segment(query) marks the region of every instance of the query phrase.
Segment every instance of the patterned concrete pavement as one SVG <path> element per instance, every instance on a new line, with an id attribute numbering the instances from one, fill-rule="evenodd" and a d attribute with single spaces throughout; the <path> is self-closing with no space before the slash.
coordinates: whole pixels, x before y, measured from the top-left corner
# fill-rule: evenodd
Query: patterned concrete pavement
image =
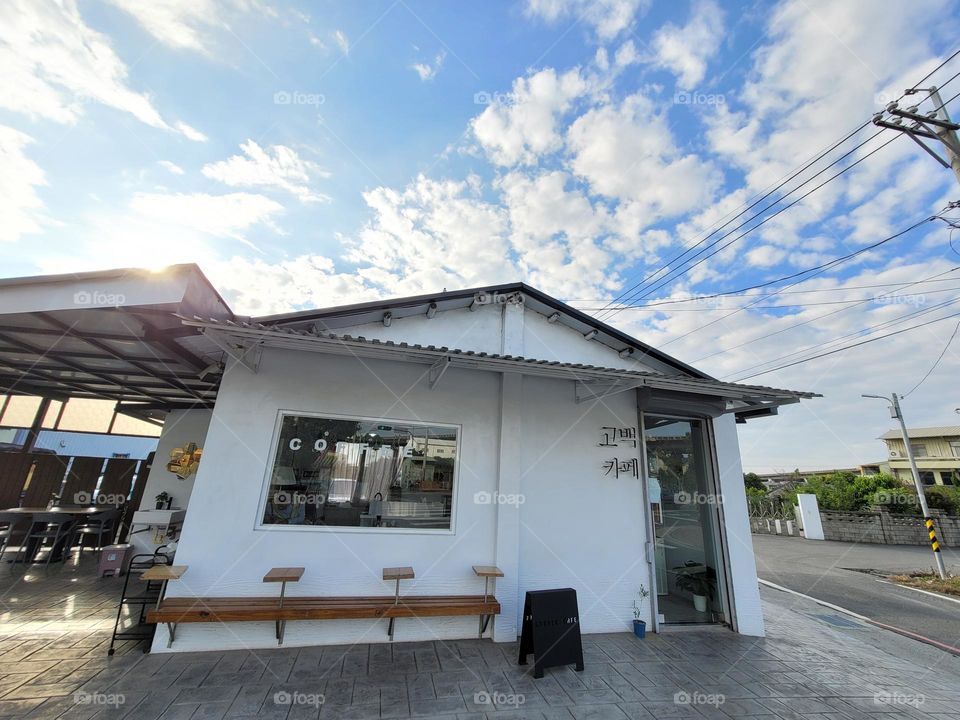
<path id="1" fill-rule="evenodd" d="M 111 659 L 106 654 L 121 580 L 93 580 L 93 559 L 88 557 L 81 564 L 44 571 L 0 568 L 0 717 L 156 720 L 258 718 L 298 720 L 402 718 L 584 720 L 691 717 L 810 720 L 880 718 L 960 718 L 960 659 L 852 620 L 806 600 L 764 589 L 767 639 L 744 638 L 722 630 L 698 630 L 659 634 L 640 641 L 628 633 L 584 636 L 585 672 L 554 668 L 538 681 L 516 663 L 517 646 L 476 640 L 150 655 L 126 642 Z"/>

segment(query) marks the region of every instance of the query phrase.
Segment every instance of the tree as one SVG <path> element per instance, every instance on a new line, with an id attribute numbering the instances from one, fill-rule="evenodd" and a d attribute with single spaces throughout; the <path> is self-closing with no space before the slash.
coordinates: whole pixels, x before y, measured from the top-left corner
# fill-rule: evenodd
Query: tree
<path id="1" fill-rule="evenodd" d="M 760 477 L 756 473 L 750 472 L 743 475 L 745 488 L 755 490 L 765 494 L 767 489 Z"/>

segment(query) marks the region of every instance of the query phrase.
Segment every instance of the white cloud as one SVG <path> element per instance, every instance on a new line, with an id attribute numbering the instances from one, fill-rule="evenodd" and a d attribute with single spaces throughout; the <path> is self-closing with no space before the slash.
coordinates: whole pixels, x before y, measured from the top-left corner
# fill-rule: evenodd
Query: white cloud
<path id="1" fill-rule="evenodd" d="M 229 260 L 205 263 L 202 268 L 233 309 L 240 314 L 260 316 L 316 307 L 325 307 L 377 299 L 383 296 L 379 291 L 366 284 L 362 278 L 353 272 L 342 273 L 335 271 L 333 260 L 319 255 L 304 255 L 291 259 L 273 263 L 258 259 L 235 257 Z"/>
<path id="2" fill-rule="evenodd" d="M 255 11 L 271 15 L 275 14 L 273 10 L 256 0 L 151 0 L 147 3 L 136 0 L 108 0 L 114 5 L 133 16 L 144 29 L 159 41 L 171 48 L 194 51 L 209 56 L 214 55 L 213 37 L 216 32 L 230 29 L 229 16 Z"/>
<path id="3" fill-rule="evenodd" d="M 345 55 L 349 54 L 350 48 L 350 43 L 345 33 L 341 30 L 338 29 L 334 31 L 333 36 L 334 40 L 341 52 Z"/>
<path id="4" fill-rule="evenodd" d="M 763 268 L 772 266 L 780 262 L 786 257 L 787 253 L 783 249 L 770 245 L 762 245 L 749 250 L 745 256 L 748 263 L 753 266 Z"/>
<path id="5" fill-rule="evenodd" d="M 647 9 L 650 4 L 649 0 L 527 0 L 526 13 L 530 16 L 539 17 L 551 24 L 563 20 L 570 20 L 583 23 L 593 28 L 600 40 L 610 40 L 632 26 L 637 15 Z"/>
<path id="6" fill-rule="evenodd" d="M 197 142 L 204 142 L 208 140 L 207 136 L 203 133 L 184 122 L 180 121 L 175 123 L 176 129 L 180 131 L 187 139 Z"/>
<path id="7" fill-rule="evenodd" d="M 212 237 L 244 239 L 243 232 L 260 223 L 269 225 L 273 216 L 283 211 L 283 205 L 261 195 L 239 192 L 222 195 L 213 195 L 202 193 L 181 193 L 177 194 L 155 193 L 136 193 L 130 202 L 130 207 L 140 218 L 160 224 L 169 228 L 184 228 Z"/>
<path id="8" fill-rule="evenodd" d="M 718 50 L 724 35 L 723 12 L 715 0 L 697 0 L 693 5 L 690 19 L 686 25 L 682 27 L 669 23 L 656 32 L 652 41 L 657 63 L 661 66 L 669 69 L 677 75 L 679 85 L 684 88 L 691 89 L 703 80 L 707 66 L 707 62 Z"/>
<path id="9" fill-rule="evenodd" d="M 631 212 L 646 219 L 645 226 L 662 218 L 678 216 L 709 204 L 723 179 L 714 164 L 691 153 L 684 154 L 677 148 L 666 117 L 649 99 L 638 93 L 625 98 L 620 105 L 605 105 L 594 108 L 580 116 L 571 126 L 568 132 L 567 144 L 572 156 L 570 164 L 575 173 L 589 182 L 591 192 L 619 200 L 623 203 L 638 205 Z M 633 227 L 633 233 L 638 232 L 643 227 Z"/>
<path id="10" fill-rule="evenodd" d="M 0 125 L 0 165 L 3 169 L 0 176 L 0 242 L 14 241 L 26 234 L 39 232 L 44 221 L 42 213 L 43 204 L 37 193 L 36 188 L 47 184 L 42 169 L 25 155 L 24 148 L 33 140 L 29 136 L 11 128 Z"/>
<path id="11" fill-rule="evenodd" d="M 433 63 L 414 63 L 411 67 L 417 74 L 421 81 L 428 81 L 434 78 L 441 68 L 446 56 L 445 50 L 435 56 Z"/>
<path id="12" fill-rule="evenodd" d="M 295 150 L 280 144 L 263 148 L 252 140 L 248 140 L 240 146 L 244 155 L 235 155 L 225 160 L 208 164 L 202 168 L 202 174 L 231 186 L 266 188 L 287 191 L 303 202 L 326 201 L 330 198 L 311 189 L 310 184 L 315 177 L 328 177 L 328 173 L 315 163 L 302 159 Z"/>
<path id="13" fill-rule="evenodd" d="M 576 68 L 559 75 L 550 67 L 529 76 L 515 79 L 509 102 L 495 101 L 471 122 L 473 132 L 491 160 L 497 164 L 506 166 L 535 164 L 539 155 L 559 149 L 562 143 L 557 127 L 558 117 L 570 108 L 574 100 L 588 91 L 588 84 Z"/>
<path id="14" fill-rule="evenodd" d="M 183 168 L 176 164 L 171 161 L 165 160 L 161 160 L 157 162 L 159 165 L 167 170 L 171 173 L 175 175 L 183 175 L 185 172 Z"/>
<path id="15" fill-rule="evenodd" d="M 82 115 L 84 102 L 95 102 L 129 113 L 145 124 L 167 130 L 173 129 L 161 116 L 147 95 L 132 90 L 127 83 L 128 69 L 112 48 L 107 37 L 85 25 L 74 0 L 64 0 L 60 3 L 14 0 L 0 4 L 0 67 L 4 68 L 0 78 L 0 107 L 34 117 L 72 124 Z M 177 127 L 183 134 L 190 135 L 185 129 Z"/>

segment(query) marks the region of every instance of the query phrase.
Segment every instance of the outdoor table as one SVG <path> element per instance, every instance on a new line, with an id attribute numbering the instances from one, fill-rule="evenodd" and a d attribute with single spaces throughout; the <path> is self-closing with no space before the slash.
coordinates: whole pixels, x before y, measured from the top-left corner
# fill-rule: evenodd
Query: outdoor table
<path id="1" fill-rule="evenodd" d="M 299 582 L 305 571 L 304 567 L 280 567 L 272 568 L 263 578 L 263 582 L 281 582 L 281 588 L 279 602 L 279 606 L 282 610 L 285 594 L 285 589 L 287 582 Z M 278 640 L 278 645 L 282 644 L 285 630 L 285 620 L 276 620 L 276 636 Z"/>
<path id="2" fill-rule="evenodd" d="M 60 513 L 70 515 L 76 518 L 92 516 L 105 510 L 101 507 L 73 507 L 58 506 L 54 507 L 18 507 L 5 509 L 3 512 L 22 516 L 29 521 L 35 514 L 46 513 Z M 22 562 L 26 564 L 33 563 L 39 550 L 39 541 L 35 539 L 28 544 L 22 561 L 12 560 L 8 562 Z M 53 555 L 50 562 L 55 562 L 60 560 L 64 551 L 64 545 L 69 541 L 70 535 L 67 535 L 54 546 L 50 551 Z M 32 529 L 32 520 L 29 525 Z"/>
<path id="3" fill-rule="evenodd" d="M 141 574 L 141 579 L 147 581 L 161 581 L 161 586 L 157 601 L 157 609 L 159 609 L 161 602 L 164 598 L 169 580 L 179 580 L 188 569 L 188 566 L 163 565 L 154 565 Z M 170 648 L 175 638 L 176 623 L 167 623 L 169 637 L 167 647 Z"/>
<path id="4" fill-rule="evenodd" d="M 490 565 L 474 565 L 472 568 L 476 576 L 484 578 L 485 582 L 484 599 L 484 603 L 486 603 L 490 594 L 489 587 L 492 578 L 495 585 L 497 577 L 504 577 L 504 572 L 497 567 Z M 481 615 L 479 622 L 479 637 L 482 638 L 491 617 L 490 615 Z"/>

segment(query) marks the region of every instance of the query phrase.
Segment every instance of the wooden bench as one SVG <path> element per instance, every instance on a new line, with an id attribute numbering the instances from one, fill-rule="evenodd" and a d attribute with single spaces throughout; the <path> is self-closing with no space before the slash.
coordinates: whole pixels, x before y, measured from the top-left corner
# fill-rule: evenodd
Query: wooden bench
<path id="1" fill-rule="evenodd" d="M 291 620 L 389 619 L 388 636 L 393 639 L 394 621 L 398 618 L 414 618 L 468 616 L 481 616 L 481 635 L 490 617 L 501 614 L 501 606 L 493 595 L 417 596 L 400 596 L 399 591 L 399 580 L 410 576 L 407 572 L 399 573 L 405 577 L 396 577 L 395 568 L 386 568 L 384 578 L 397 581 L 397 592 L 391 596 L 360 596 L 328 597 L 286 596 L 280 604 L 277 597 L 225 597 L 207 598 L 183 597 L 165 598 L 153 609 L 147 612 L 147 622 L 167 624 L 173 642 L 173 630 L 178 623 L 271 621 L 282 623 Z M 282 631 L 278 625 L 278 639 L 282 640 Z"/>

